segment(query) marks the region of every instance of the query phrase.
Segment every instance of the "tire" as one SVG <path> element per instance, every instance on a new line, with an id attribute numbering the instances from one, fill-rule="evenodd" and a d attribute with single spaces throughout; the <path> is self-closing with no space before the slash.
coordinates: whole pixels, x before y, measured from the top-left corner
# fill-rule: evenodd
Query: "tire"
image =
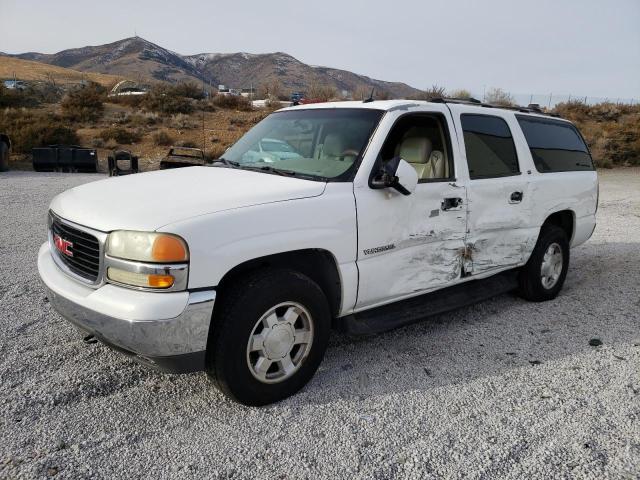
<path id="1" fill-rule="evenodd" d="M 518 294 L 529 301 L 541 302 L 554 299 L 562 288 L 567 274 L 570 258 L 570 251 L 569 242 L 564 230 L 554 225 L 547 225 L 542 227 L 540 235 L 530 258 L 526 265 L 520 270 Z M 557 263 L 559 257 L 561 265 Z"/>
<path id="2" fill-rule="evenodd" d="M 318 285 L 305 275 L 289 269 L 271 269 L 256 272 L 226 288 L 222 295 L 220 309 L 216 308 L 209 335 L 206 364 L 208 373 L 221 391 L 236 402 L 251 406 L 259 406 L 273 403 L 293 395 L 308 383 L 315 373 L 324 356 L 330 334 L 331 316 L 327 299 Z"/>
<path id="3" fill-rule="evenodd" d="M 9 149 L 8 145 L 4 142 L 0 140 L 0 172 L 4 172 L 9 170 Z"/>

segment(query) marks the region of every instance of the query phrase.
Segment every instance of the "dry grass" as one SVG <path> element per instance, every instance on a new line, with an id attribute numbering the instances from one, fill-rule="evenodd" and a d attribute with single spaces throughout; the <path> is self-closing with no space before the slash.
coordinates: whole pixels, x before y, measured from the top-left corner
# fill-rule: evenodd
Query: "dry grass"
<path id="1" fill-rule="evenodd" d="M 126 147 L 140 157 L 139 164 L 142 171 L 158 169 L 160 160 L 168 153 L 169 145 L 157 145 L 158 135 L 170 138 L 173 145 L 193 145 L 198 148 L 204 148 L 208 157 L 217 158 L 249 129 L 264 117 L 268 112 L 227 110 L 219 109 L 213 112 L 198 112 L 181 117 L 180 123 L 170 116 L 158 117 L 155 123 L 144 125 L 137 124 L 135 128 L 140 137 L 134 144 Z M 117 125 L 122 125 L 122 118 L 138 118 L 143 115 L 141 112 L 124 105 L 107 104 L 102 119 L 98 124 L 86 125 L 77 131 L 83 145 L 102 145 L 98 149 L 100 169 L 106 172 L 106 162 L 109 152 L 118 145 L 112 137 L 106 142 L 101 138 L 104 130 Z M 129 125 L 124 125 L 127 129 L 131 129 Z"/>
<path id="2" fill-rule="evenodd" d="M 95 82 L 109 88 L 122 79 L 123 77 L 112 75 L 96 73 L 81 72 L 70 69 L 42 63 L 14 58 L 10 57 L 0 56 L 0 79 L 11 79 L 15 75 L 18 80 L 33 81 L 54 82 L 57 84 L 79 83 L 84 80 Z"/>

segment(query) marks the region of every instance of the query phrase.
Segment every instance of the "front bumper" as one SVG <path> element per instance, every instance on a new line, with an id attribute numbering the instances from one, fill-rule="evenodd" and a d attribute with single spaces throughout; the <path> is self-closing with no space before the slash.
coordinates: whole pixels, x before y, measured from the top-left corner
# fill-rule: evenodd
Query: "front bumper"
<path id="1" fill-rule="evenodd" d="M 77 282 L 61 271 L 54 262 L 48 244 L 44 243 L 40 249 L 38 257 L 38 270 L 47 292 L 48 299 L 57 312 L 81 330 L 95 336 L 98 340 L 144 364 L 156 369 L 176 373 L 183 373 L 203 370 L 205 366 L 205 356 L 209 327 L 211 321 L 216 294 L 215 290 L 192 292 L 144 292 L 108 284 L 96 289 Z"/>

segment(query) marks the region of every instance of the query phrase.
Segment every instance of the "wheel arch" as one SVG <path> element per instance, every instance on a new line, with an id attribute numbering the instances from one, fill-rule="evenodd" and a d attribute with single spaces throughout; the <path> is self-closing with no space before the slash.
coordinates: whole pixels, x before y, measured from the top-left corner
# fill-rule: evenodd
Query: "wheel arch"
<path id="1" fill-rule="evenodd" d="M 271 268 L 288 268 L 298 271 L 307 276 L 320 286 L 326 297 L 330 307 L 331 312 L 334 317 L 340 312 L 343 294 L 341 277 L 338 268 L 336 259 L 332 253 L 324 249 L 302 249 L 268 255 L 252 259 L 235 266 L 222 277 L 216 289 L 219 296 L 224 299 L 224 292 L 240 277 L 254 271 Z"/>
<path id="2" fill-rule="evenodd" d="M 554 225 L 562 229 L 566 234 L 570 245 L 571 245 L 575 231 L 576 216 L 574 211 L 570 209 L 566 209 L 550 213 L 543 223 L 541 230 L 547 225 Z"/>

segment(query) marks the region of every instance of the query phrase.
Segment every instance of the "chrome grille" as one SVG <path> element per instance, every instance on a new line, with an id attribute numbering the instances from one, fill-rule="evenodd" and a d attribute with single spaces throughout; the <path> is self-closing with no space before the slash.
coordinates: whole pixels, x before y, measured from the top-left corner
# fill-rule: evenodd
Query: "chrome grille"
<path id="1" fill-rule="evenodd" d="M 100 272 L 100 242 L 96 237 L 87 232 L 75 228 L 68 224 L 61 221 L 56 216 L 51 215 L 50 226 L 52 241 L 52 249 L 58 260 L 62 262 L 72 273 L 93 283 L 97 282 Z M 59 251 L 55 246 L 55 239 L 56 235 L 72 244 L 68 249 L 72 254 L 72 256 L 66 255 Z"/>

